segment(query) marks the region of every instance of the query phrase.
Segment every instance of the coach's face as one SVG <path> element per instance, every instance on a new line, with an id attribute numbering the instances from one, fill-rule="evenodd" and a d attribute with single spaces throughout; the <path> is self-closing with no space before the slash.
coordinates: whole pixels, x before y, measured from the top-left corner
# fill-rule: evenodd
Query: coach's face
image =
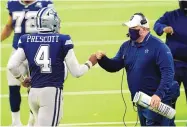
<path id="1" fill-rule="evenodd" d="M 136 41 L 140 38 L 144 36 L 145 29 L 143 27 L 137 26 L 135 27 L 133 27 L 129 28 L 129 35 L 131 39 L 131 40 Z"/>
<path id="2" fill-rule="evenodd" d="M 146 29 L 145 28 L 140 26 L 136 26 L 136 27 L 131 28 L 134 29 L 135 29 L 139 31 L 139 34 L 140 36 L 144 36 L 144 34 L 146 31 Z"/>

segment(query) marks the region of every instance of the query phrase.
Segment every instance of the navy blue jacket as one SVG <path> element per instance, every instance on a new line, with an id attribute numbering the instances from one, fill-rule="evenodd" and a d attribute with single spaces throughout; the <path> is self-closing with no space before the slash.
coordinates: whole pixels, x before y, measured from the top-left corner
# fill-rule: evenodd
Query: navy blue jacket
<path id="1" fill-rule="evenodd" d="M 175 66 L 182 67 L 187 67 L 187 31 L 187 16 L 185 16 L 184 12 L 179 9 L 176 10 L 168 12 L 165 13 L 162 17 L 157 20 L 154 26 L 154 29 L 156 33 L 160 36 L 163 34 L 163 30 L 166 26 L 170 26 L 174 29 L 174 33 L 173 35 L 167 34 L 166 37 L 166 43 L 170 49 L 175 60 L 176 59 L 180 61 L 176 62 L 177 65 Z"/>
<path id="2" fill-rule="evenodd" d="M 129 41 L 123 43 L 115 57 L 111 59 L 105 56 L 100 60 L 98 62 L 100 66 L 104 69 L 109 72 L 116 72 L 125 67 L 127 74 L 127 79 L 129 88 L 131 93 L 131 97 L 133 98 L 136 92 L 141 91 L 151 96 L 154 94 L 158 95 L 161 99 L 165 97 L 173 83 L 174 77 L 174 71 L 173 58 L 169 48 L 157 38 L 153 36 L 149 33 L 146 37 L 142 43 L 138 43 Z"/>

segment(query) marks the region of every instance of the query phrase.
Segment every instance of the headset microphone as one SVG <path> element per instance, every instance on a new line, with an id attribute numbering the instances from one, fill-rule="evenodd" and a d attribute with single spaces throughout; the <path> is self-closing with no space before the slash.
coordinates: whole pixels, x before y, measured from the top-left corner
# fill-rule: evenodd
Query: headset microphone
<path id="1" fill-rule="evenodd" d="M 128 33 L 125 35 L 128 37 L 130 37 L 130 34 Z"/>

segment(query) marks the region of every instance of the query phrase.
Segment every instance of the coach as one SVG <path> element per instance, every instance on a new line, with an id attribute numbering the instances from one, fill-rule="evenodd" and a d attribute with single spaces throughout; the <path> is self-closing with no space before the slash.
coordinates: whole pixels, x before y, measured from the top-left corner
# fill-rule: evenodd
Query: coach
<path id="1" fill-rule="evenodd" d="M 152 108 L 158 108 L 161 101 L 166 104 L 171 105 L 171 99 L 173 98 L 171 93 L 177 93 L 177 90 L 179 90 L 178 84 L 174 80 L 174 72 L 173 59 L 170 51 L 168 47 L 157 38 L 152 35 L 149 30 L 150 28 L 148 19 L 141 13 L 135 13 L 131 18 L 129 22 L 123 24 L 129 27 L 129 34 L 130 40 L 123 43 L 115 57 L 111 59 L 106 56 L 104 52 L 100 51 L 95 54 L 98 60 L 99 65 L 104 69 L 109 72 L 116 72 L 120 70 L 125 67 L 127 74 L 127 78 L 129 89 L 131 93 L 131 97 L 133 98 L 136 92 L 141 91 L 151 96 L 152 96 L 151 103 Z M 141 126 L 169 126 L 170 120 L 149 110 L 142 107 L 138 105 L 138 113 L 140 121 Z M 175 88 L 176 92 L 171 92 L 171 88 Z"/>

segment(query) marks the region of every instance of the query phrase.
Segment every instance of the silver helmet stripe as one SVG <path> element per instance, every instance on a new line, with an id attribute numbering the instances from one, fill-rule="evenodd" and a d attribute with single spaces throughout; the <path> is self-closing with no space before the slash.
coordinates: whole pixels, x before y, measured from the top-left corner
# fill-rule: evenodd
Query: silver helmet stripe
<path id="1" fill-rule="evenodd" d="M 37 22 L 36 23 L 38 28 L 40 28 L 40 18 L 41 12 L 46 8 L 43 8 L 39 10 L 36 17 L 37 18 Z"/>
<path id="2" fill-rule="evenodd" d="M 39 26 L 41 27 L 41 20 L 42 22 L 41 18 L 43 14 L 48 8 L 47 7 L 45 8 L 41 11 L 39 18 L 40 16 L 40 22 Z"/>

